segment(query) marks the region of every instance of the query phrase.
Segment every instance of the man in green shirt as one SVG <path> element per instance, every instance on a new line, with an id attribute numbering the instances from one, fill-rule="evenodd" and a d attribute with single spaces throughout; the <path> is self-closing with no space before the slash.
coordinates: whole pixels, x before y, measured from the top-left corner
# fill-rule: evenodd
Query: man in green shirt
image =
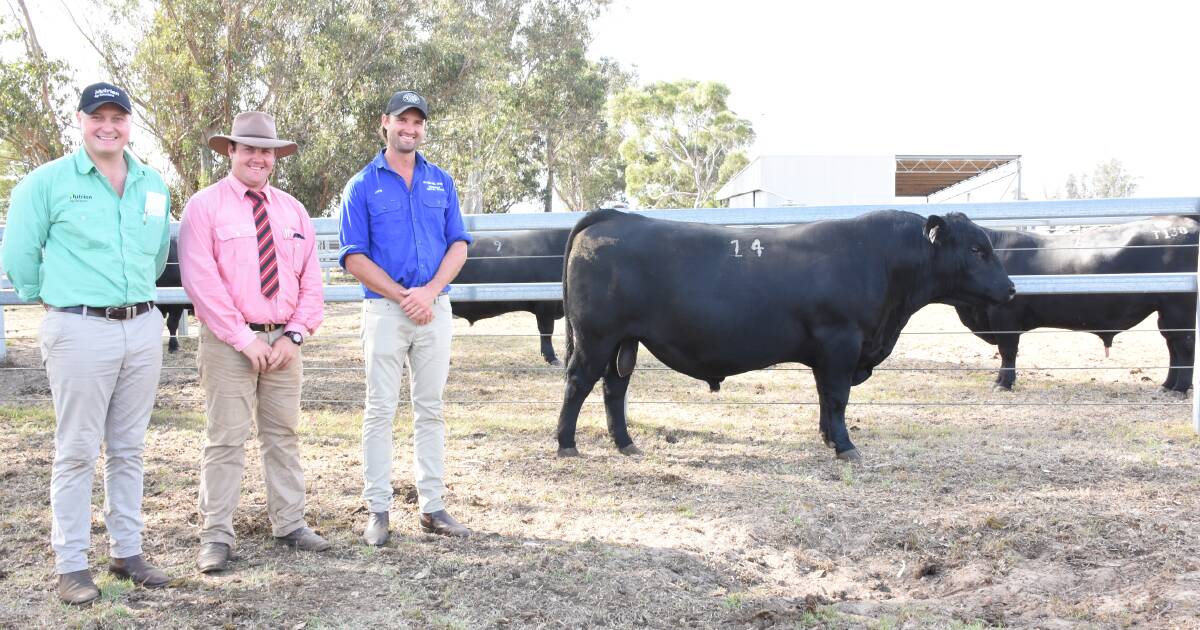
<path id="1" fill-rule="evenodd" d="M 142 558 L 143 447 L 162 364 L 162 315 L 153 305 L 156 278 L 164 271 L 169 245 L 169 192 L 159 174 L 124 151 L 129 140 L 131 105 L 126 91 L 105 82 L 84 88 L 76 115 L 84 146 L 73 153 L 39 167 L 13 188 L 1 259 L 15 290 L 23 300 L 41 303 L 47 310 L 39 331 L 40 347 L 53 397 L 56 415 L 55 454 L 51 477 L 52 537 L 60 599 L 71 604 L 85 604 L 100 596 L 89 570 L 92 477 L 102 442 L 105 447 L 105 519 L 110 541 L 111 572 L 147 587 L 164 587 L 169 578 Z"/>

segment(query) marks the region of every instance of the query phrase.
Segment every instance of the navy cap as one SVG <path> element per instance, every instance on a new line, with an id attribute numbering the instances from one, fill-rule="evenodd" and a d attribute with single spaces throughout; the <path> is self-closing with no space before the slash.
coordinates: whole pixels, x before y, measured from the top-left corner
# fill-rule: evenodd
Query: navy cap
<path id="1" fill-rule="evenodd" d="M 123 89 L 106 82 L 99 82 L 85 87 L 81 94 L 78 109 L 89 115 L 104 104 L 111 103 L 120 107 L 128 113 L 132 113 L 132 107 L 128 95 Z"/>
<path id="2" fill-rule="evenodd" d="M 406 110 L 415 108 L 421 112 L 424 118 L 428 118 L 427 104 L 426 99 L 416 92 L 409 90 L 395 92 L 389 100 L 384 113 L 390 115 L 398 115 Z"/>

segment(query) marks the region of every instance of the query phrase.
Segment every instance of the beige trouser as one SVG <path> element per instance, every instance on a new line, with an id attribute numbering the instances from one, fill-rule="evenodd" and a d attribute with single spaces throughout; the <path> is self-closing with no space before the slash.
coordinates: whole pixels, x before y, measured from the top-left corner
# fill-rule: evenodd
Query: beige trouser
<path id="1" fill-rule="evenodd" d="M 284 370 L 256 373 L 244 355 L 216 337 L 206 326 L 202 326 L 197 360 L 202 384 L 206 396 L 207 438 L 202 452 L 198 510 L 202 518 L 201 543 L 218 542 L 235 546 L 233 515 L 238 503 L 245 462 L 245 444 L 251 433 L 252 419 L 257 428 L 267 499 L 268 516 L 275 536 L 283 536 L 306 525 L 304 518 L 305 485 L 299 457 L 298 429 L 302 370 L 302 361 L 299 355 Z M 257 338 L 271 344 L 282 335 L 282 329 L 267 333 L 256 333 Z"/>
<path id="2" fill-rule="evenodd" d="M 40 347 L 56 411 L 55 451 L 50 490 L 52 514 L 51 543 L 56 555 L 56 571 L 61 574 L 87 569 L 91 531 L 91 494 L 95 467 L 102 441 L 105 448 L 104 477 L 105 494 L 104 517 L 109 536 L 111 557 L 124 558 L 142 553 L 143 448 L 146 430 L 154 404 L 162 363 L 162 339 L 163 317 L 156 307 L 130 320 L 116 321 L 48 310 L 40 327 Z"/>
<path id="3" fill-rule="evenodd" d="M 366 299 L 363 303 L 362 338 L 366 369 L 366 402 L 363 426 L 363 448 L 364 498 L 371 513 L 389 511 L 392 499 L 391 470 L 393 452 L 392 429 L 399 398 L 403 365 L 408 363 L 414 422 L 414 470 L 420 511 L 428 513 L 444 509 L 444 447 L 446 428 L 443 416 L 443 394 L 449 371 L 452 330 L 452 316 L 449 296 L 440 295 L 434 305 L 434 320 L 420 327 L 407 317 L 397 303 L 384 299 Z"/>

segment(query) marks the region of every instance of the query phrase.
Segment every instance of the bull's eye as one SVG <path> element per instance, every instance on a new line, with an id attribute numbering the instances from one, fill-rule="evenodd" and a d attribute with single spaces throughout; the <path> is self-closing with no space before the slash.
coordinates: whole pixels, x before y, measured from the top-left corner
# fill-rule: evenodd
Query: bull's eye
<path id="1" fill-rule="evenodd" d="M 979 245 L 973 245 L 970 247 L 970 251 L 977 254 L 981 253 L 982 249 Z"/>

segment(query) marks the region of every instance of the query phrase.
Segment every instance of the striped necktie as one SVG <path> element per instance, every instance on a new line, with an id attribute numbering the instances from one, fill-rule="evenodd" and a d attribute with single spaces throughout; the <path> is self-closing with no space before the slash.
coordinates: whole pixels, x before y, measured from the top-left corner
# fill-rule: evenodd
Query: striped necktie
<path id="1" fill-rule="evenodd" d="M 272 299 L 278 293 L 279 285 L 275 247 L 273 236 L 266 209 L 266 197 L 264 193 L 251 190 L 247 190 L 246 195 L 253 203 L 253 213 L 257 236 L 260 274 L 260 282 L 262 293 L 267 299 Z"/>

